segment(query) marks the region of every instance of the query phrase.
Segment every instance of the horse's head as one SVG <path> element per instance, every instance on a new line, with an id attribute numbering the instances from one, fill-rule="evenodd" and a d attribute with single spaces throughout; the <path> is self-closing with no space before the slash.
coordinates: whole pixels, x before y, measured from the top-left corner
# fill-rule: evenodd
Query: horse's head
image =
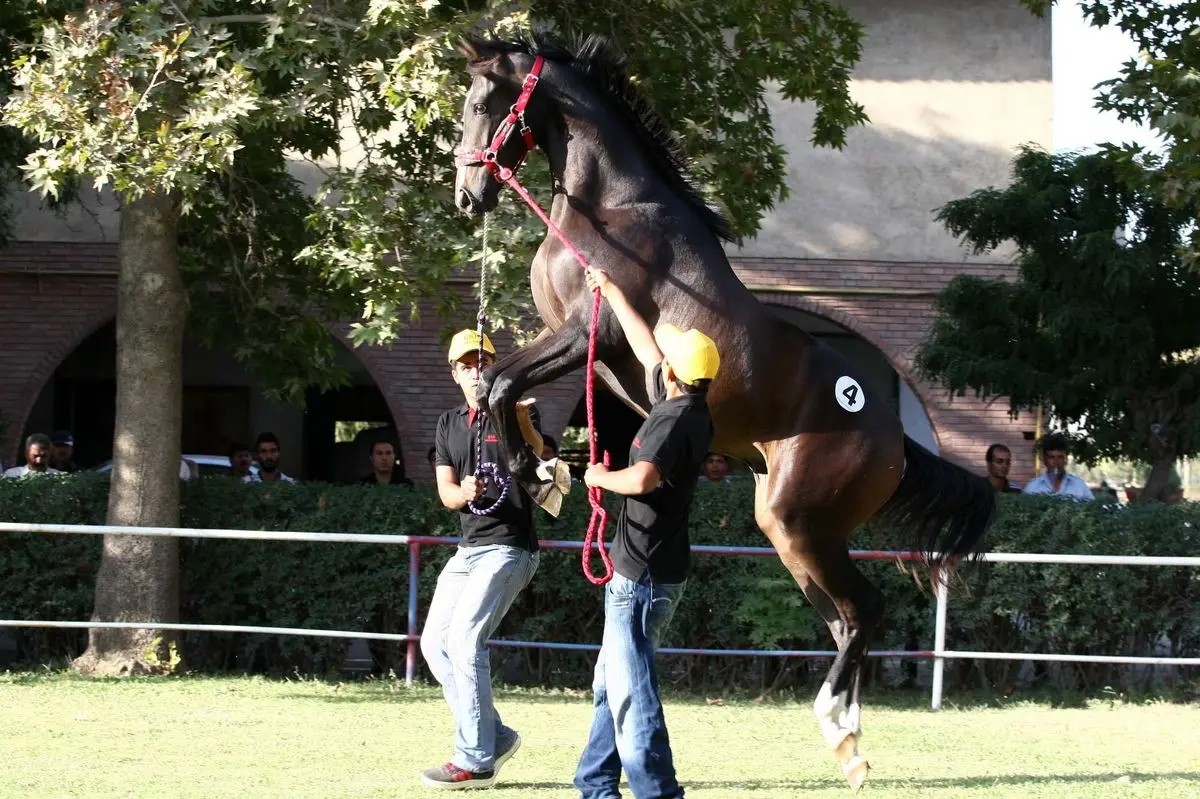
<path id="1" fill-rule="evenodd" d="M 499 49 L 482 41 L 464 40 L 457 49 L 467 58 L 472 81 L 466 96 L 462 120 L 462 139 L 455 153 L 458 166 L 455 189 L 456 205 L 465 213 L 480 214 L 495 209 L 502 184 L 493 171 L 497 167 L 507 170 L 515 169 L 527 153 L 531 139 L 525 136 L 536 112 L 535 105 L 531 104 L 519 120 L 511 119 L 527 79 L 531 81 L 527 101 L 533 100 L 531 72 L 534 68 L 535 57 L 525 53 Z M 496 134 L 502 130 L 508 133 L 494 150 Z"/>

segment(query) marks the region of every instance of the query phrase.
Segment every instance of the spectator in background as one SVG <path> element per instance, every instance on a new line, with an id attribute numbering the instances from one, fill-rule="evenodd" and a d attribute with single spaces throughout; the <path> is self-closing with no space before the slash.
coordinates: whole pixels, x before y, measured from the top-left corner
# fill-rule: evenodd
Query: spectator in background
<path id="1" fill-rule="evenodd" d="M 1094 495 L 1083 479 L 1066 471 L 1067 453 L 1068 449 L 1066 439 L 1058 434 L 1048 434 L 1039 442 L 1046 471 L 1029 482 L 1023 491 L 1027 494 L 1045 494 L 1068 497 L 1081 501 L 1094 501 Z"/>
<path id="2" fill-rule="evenodd" d="M 4 478 L 17 479 L 32 475 L 49 474 L 58 474 L 58 470 L 50 467 L 53 447 L 50 437 L 44 434 L 37 433 L 29 436 L 25 444 L 25 452 L 26 464 L 22 466 L 11 468 L 3 473 Z"/>
<path id="3" fill-rule="evenodd" d="M 708 452 L 702 465 L 701 482 L 723 483 L 728 484 L 732 481 L 732 477 L 729 473 L 729 462 L 726 456 L 718 453 Z"/>
<path id="4" fill-rule="evenodd" d="M 1020 488 L 1007 479 L 1012 463 L 1011 451 L 1006 445 L 995 443 L 989 446 L 985 454 L 985 458 L 988 480 L 996 492 L 1003 493 L 1022 493 Z"/>
<path id="5" fill-rule="evenodd" d="M 363 485 L 392 484 L 412 485 L 412 481 L 404 475 L 403 466 L 398 460 L 394 445 L 387 441 L 378 441 L 373 444 L 370 459 L 372 472 L 356 482 Z"/>
<path id="6" fill-rule="evenodd" d="M 60 472 L 71 473 L 81 471 L 73 459 L 73 437 L 70 431 L 60 430 L 51 433 L 51 440 L 53 447 L 53 452 L 50 466 Z"/>
<path id="7" fill-rule="evenodd" d="M 243 482 L 273 482 L 296 483 L 297 481 L 279 470 L 280 448 L 279 438 L 270 432 L 264 432 L 259 434 L 256 440 L 256 451 L 259 462 L 259 472 L 255 474 L 250 474 L 242 478 Z"/>
<path id="8" fill-rule="evenodd" d="M 229 455 L 229 460 L 232 474 L 235 478 L 244 479 L 251 475 L 254 456 L 249 446 L 236 441 L 230 446 Z"/>

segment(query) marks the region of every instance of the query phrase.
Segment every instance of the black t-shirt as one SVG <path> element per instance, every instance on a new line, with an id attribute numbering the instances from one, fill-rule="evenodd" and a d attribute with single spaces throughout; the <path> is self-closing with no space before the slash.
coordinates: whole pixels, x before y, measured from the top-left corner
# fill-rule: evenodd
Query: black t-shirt
<path id="1" fill-rule="evenodd" d="M 705 396 L 686 394 L 666 400 L 660 366 L 654 369 L 655 403 L 650 414 L 634 437 L 629 456 L 629 465 L 645 460 L 657 466 L 663 481 L 648 494 L 625 497 L 611 554 L 615 570 L 628 579 L 638 581 L 648 568 L 653 581 L 665 584 L 681 583 L 686 579 L 690 564 L 690 542 L 688 532 L 688 517 L 699 474 L 713 434 L 712 423 Z"/>
<path id="2" fill-rule="evenodd" d="M 533 531 L 532 503 L 514 479 L 504 502 L 484 515 L 476 515 L 465 505 L 459 512 L 464 547 L 500 544 L 519 547 L 532 552 L 538 549 L 537 538 Z M 474 414 L 465 403 L 458 408 L 445 412 L 439 419 L 436 435 L 436 466 L 453 466 L 460 481 L 464 478 L 475 474 L 478 427 Z M 499 441 L 489 416 L 483 427 L 482 460 L 486 463 L 495 463 L 501 475 L 507 475 L 507 465 L 501 457 Z M 478 503 L 487 506 L 501 494 L 495 480 L 490 480 Z M 540 420 L 535 407 L 531 409 L 531 419 L 540 433 Z"/>

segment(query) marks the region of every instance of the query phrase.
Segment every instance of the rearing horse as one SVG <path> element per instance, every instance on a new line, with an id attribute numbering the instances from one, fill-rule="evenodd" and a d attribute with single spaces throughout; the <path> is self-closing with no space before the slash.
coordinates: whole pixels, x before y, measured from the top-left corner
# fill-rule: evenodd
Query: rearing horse
<path id="1" fill-rule="evenodd" d="M 601 38 L 591 37 L 572 53 L 537 35 L 529 42 L 467 40 L 461 46 L 473 78 L 465 102 L 455 197 L 460 210 L 478 215 L 496 207 L 506 170 L 518 166 L 534 144 L 545 152 L 555 184 L 550 218 L 593 265 L 605 269 L 651 326 L 663 322 L 704 331 L 717 343 L 723 364 L 707 395 L 715 427 L 713 448 L 747 461 L 756 474 L 755 519 L 798 584 L 828 625 L 839 651 L 813 706 L 827 745 L 836 753 L 852 789 L 860 788 L 870 767 L 858 751 L 861 679 L 867 646 L 885 608 L 881 592 L 863 576 L 848 554 L 847 541 L 858 524 L 881 517 L 908 531 L 932 563 L 976 553 L 995 513 L 995 495 L 987 481 L 934 455 L 907 437 L 882 397 L 867 392 L 855 367 L 822 343 L 773 314 L 736 278 L 721 243 L 731 238 L 725 219 L 706 204 L 689 179 L 684 159 L 663 120 L 647 104 Z M 564 244 L 549 234 L 538 249 L 531 271 L 532 296 L 546 327 L 532 343 L 502 360 L 483 376 L 480 399 L 496 420 L 511 472 L 538 498 L 551 488 L 536 478 L 537 456 L 524 444 L 513 405 L 524 392 L 585 365 L 592 300 L 580 266 Z M 649 413 L 648 376 L 631 351 L 608 305 L 599 318 L 595 369 L 609 389 L 644 416 Z M 495 154 L 486 151 L 510 111 L 521 111 L 519 133 L 514 125 Z"/>

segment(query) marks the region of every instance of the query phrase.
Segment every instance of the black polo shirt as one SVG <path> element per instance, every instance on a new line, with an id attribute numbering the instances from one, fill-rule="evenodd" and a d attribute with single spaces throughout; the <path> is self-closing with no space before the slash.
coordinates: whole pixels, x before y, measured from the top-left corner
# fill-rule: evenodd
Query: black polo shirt
<path id="1" fill-rule="evenodd" d="M 466 505 L 459 511 L 463 546 L 469 547 L 500 544 L 519 547 L 532 552 L 539 549 L 532 521 L 532 502 L 514 479 L 503 504 L 484 515 L 474 515 Z M 439 419 L 436 435 L 436 466 L 453 466 L 460 481 L 465 477 L 474 475 L 476 467 L 476 444 L 479 431 L 474 414 L 465 403 L 458 408 L 446 412 Z M 483 461 L 497 464 L 501 474 L 507 474 L 507 465 L 502 458 L 498 439 L 489 416 L 483 427 L 484 442 L 482 448 Z M 501 489 L 491 479 L 479 502 L 485 505 L 499 497 Z M 531 419 L 540 433 L 540 419 L 535 408 L 531 408 Z"/>
<path id="2" fill-rule="evenodd" d="M 648 494 L 625 497 L 611 554 L 615 570 L 628 579 L 636 581 L 648 570 L 654 582 L 666 584 L 682 583 L 687 577 L 690 564 L 689 513 L 699 474 L 714 432 L 705 396 L 686 394 L 667 400 L 660 367 L 654 369 L 655 403 L 650 414 L 634 437 L 629 456 L 630 466 L 643 460 L 653 463 L 663 476 L 660 484 Z"/>

